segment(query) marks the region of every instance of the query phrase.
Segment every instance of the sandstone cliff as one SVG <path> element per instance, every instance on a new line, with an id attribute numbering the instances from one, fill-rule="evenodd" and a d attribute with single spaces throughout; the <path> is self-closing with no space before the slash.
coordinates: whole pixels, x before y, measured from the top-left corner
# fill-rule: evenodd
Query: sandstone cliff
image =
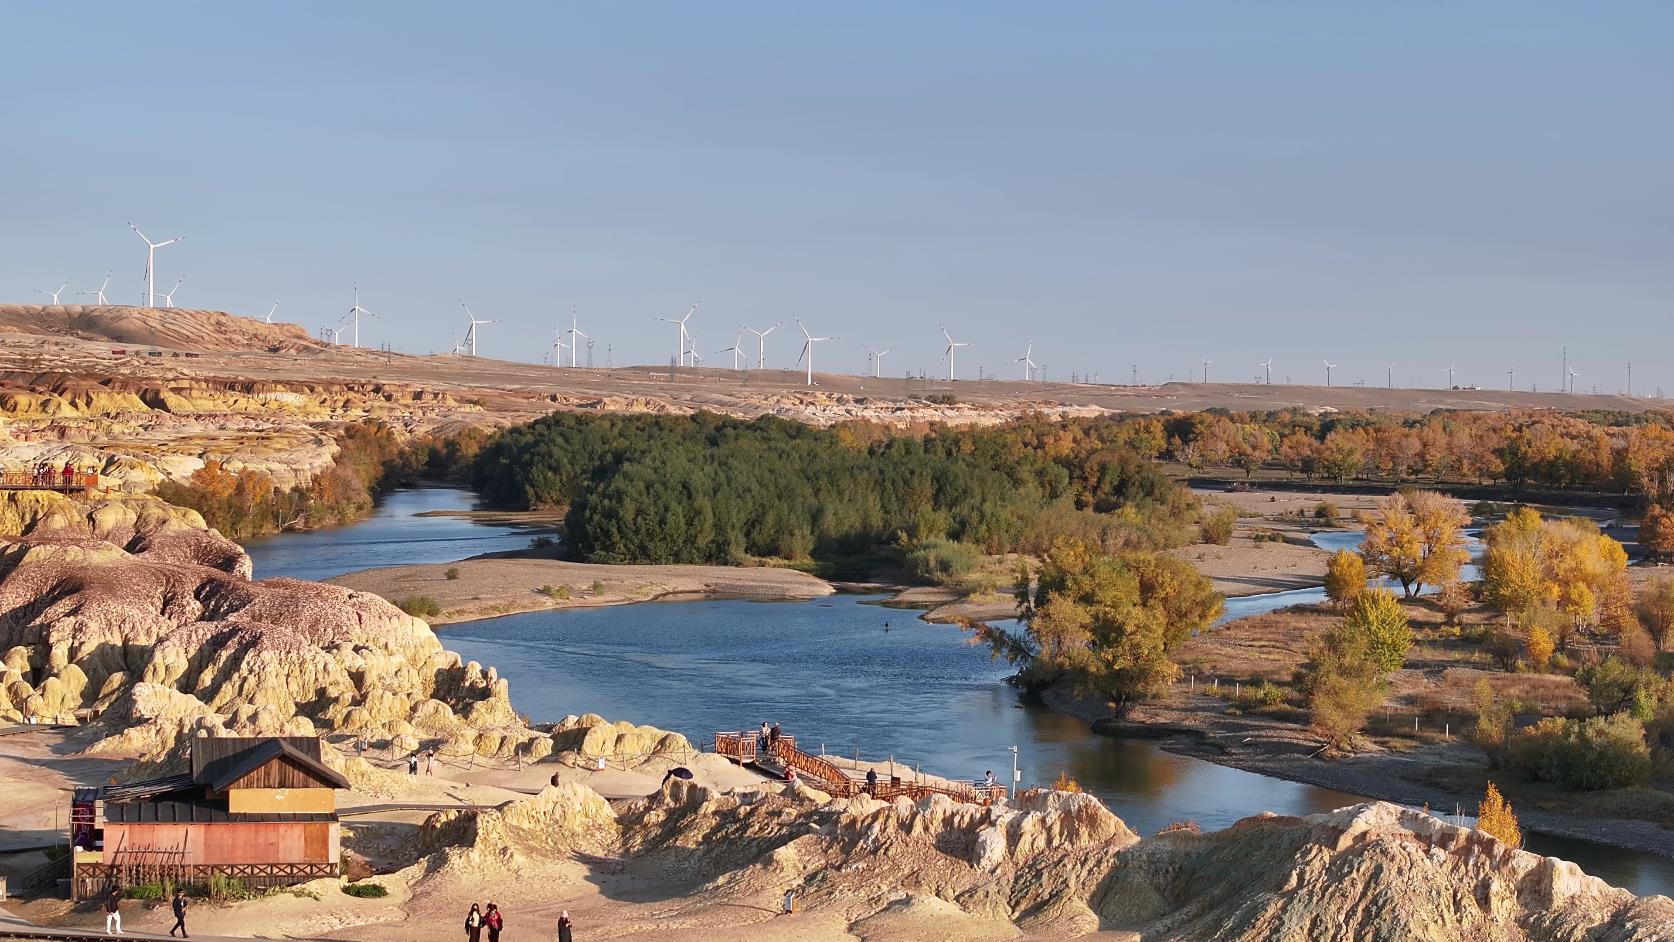
<path id="1" fill-rule="evenodd" d="M 403 750 L 434 743 L 450 753 L 539 757 L 551 752 L 551 737 L 526 728 L 511 708 L 505 681 L 443 649 L 429 626 L 377 597 L 329 585 L 282 579 L 251 582 L 249 560 L 240 547 L 206 528 L 198 514 L 146 497 L 118 497 L 85 504 L 47 492 L 0 493 L 0 717 L 71 718 L 77 709 L 98 708 L 103 714 L 86 733 L 86 748 L 166 763 L 179 760 L 181 737 L 194 732 L 362 733 Z"/>

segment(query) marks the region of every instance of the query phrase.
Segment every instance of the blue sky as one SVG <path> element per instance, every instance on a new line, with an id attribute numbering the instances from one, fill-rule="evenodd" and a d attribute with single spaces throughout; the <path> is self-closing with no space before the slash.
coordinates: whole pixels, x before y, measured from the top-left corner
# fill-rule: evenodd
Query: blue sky
<path id="1" fill-rule="evenodd" d="M 1674 343 L 1674 121 L 1674 5 L 1646 3 L 1337 4 L 1333 3 L 786 5 L 59 4 L 15 2 L 1 10 L 0 300 L 29 301 L 67 276 L 86 289 L 114 269 L 113 300 L 139 297 L 144 248 L 124 224 L 188 240 L 159 253 L 162 287 L 185 275 L 177 303 L 261 314 L 279 297 L 281 317 L 314 329 L 342 316 L 354 281 L 383 320 L 363 323 L 363 342 L 417 352 L 449 349 L 462 332 L 461 297 L 486 318 L 482 354 L 537 361 L 574 304 L 600 363 L 668 362 L 675 334 L 652 318 L 703 303 L 692 323 L 700 351 L 715 365 L 741 325 L 788 324 L 769 340 L 769 366 L 794 360 L 792 314 L 841 340 L 819 349 L 820 368 L 862 370 L 865 343 L 890 348 L 889 372 L 941 370 L 941 322 L 974 346 L 960 352 L 961 372 L 1004 371 L 1030 340 L 1052 377 L 1182 378 L 1209 357 L 1211 378 L 1248 380 L 1271 355 L 1276 381 L 1320 382 L 1329 357 L 1336 382 L 1381 382 L 1392 360 L 1398 384 L 1439 385 L 1453 360 L 1461 383 L 1555 387 L 1564 343 L 1585 387 L 1621 388 L 1630 358 L 1638 390 L 1674 382 L 1661 352 Z"/>

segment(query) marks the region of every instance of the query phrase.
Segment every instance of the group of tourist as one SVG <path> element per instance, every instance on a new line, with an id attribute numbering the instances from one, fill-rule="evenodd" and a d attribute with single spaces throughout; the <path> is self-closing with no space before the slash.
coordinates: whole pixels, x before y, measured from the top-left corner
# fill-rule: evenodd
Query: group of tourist
<path id="1" fill-rule="evenodd" d="M 26 473 L 32 486 L 41 487 L 72 487 L 76 481 L 79 470 L 67 459 L 61 469 L 56 468 L 49 462 L 42 462 Z"/>
<path id="2" fill-rule="evenodd" d="M 124 935 L 121 922 L 120 904 L 123 897 L 121 889 L 113 886 L 105 899 L 102 907 L 106 915 L 105 935 Z M 176 921 L 168 933 L 172 938 L 178 930 L 181 938 L 189 938 L 185 923 L 188 902 L 184 889 L 177 888 L 171 901 L 170 906 Z"/>
<path id="3" fill-rule="evenodd" d="M 757 753 L 771 753 L 779 740 L 781 733 L 779 724 L 763 721 L 759 730 L 757 740 Z"/>
<path id="4" fill-rule="evenodd" d="M 489 902 L 485 911 L 473 902 L 464 922 L 464 927 L 468 942 L 482 942 L 482 933 L 486 928 L 488 936 L 487 942 L 499 942 L 504 925 L 504 917 L 495 903 Z M 557 924 L 557 942 L 572 942 L 572 922 L 569 911 L 561 911 Z"/>
<path id="5" fill-rule="evenodd" d="M 429 749 L 422 753 L 422 757 L 426 776 L 435 777 L 437 758 L 436 749 Z M 407 767 L 409 776 L 418 776 L 421 758 L 421 753 L 415 752 L 408 757 Z"/>

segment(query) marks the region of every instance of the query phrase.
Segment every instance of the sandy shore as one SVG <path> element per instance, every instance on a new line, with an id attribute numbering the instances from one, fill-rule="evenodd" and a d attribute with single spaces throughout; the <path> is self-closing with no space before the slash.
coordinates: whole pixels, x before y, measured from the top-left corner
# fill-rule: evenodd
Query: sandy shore
<path id="1" fill-rule="evenodd" d="M 834 593 L 831 583 L 799 571 L 782 568 L 589 564 L 528 557 L 472 558 L 451 563 L 400 566 L 360 570 L 327 581 L 394 600 L 423 597 L 435 600 L 442 613 L 428 620 L 437 625 L 546 609 L 596 607 L 673 598 L 739 598 L 757 600 L 809 600 Z"/>

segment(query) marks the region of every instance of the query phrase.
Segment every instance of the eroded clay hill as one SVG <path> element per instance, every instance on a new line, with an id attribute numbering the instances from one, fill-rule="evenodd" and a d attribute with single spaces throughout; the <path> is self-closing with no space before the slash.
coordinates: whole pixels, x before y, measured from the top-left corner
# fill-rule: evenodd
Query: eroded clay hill
<path id="1" fill-rule="evenodd" d="M 325 345 L 296 324 L 272 323 L 219 311 L 177 308 L 151 308 L 123 305 L 0 305 L 0 331 L 55 335 L 125 345 L 143 345 L 195 351 L 317 351 Z"/>
<path id="2" fill-rule="evenodd" d="M 1489 836 L 1385 803 L 1371 803 L 1305 818 L 1261 816 L 1208 835 L 1180 830 L 1142 841 L 1096 799 L 1084 794 L 1048 793 L 1025 798 L 1017 809 L 981 808 L 937 796 L 921 801 L 833 800 L 810 789 L 718 792 L 675 779 L 619 813 L 584 785 L 569 784 L 495 811 L 437 814 L 422 829 L 418 850 L 431 856 L 408 873 L 417 892 L 446 894 L 450 886 L 494 881 L 503 872 L 529 873 L 552 861 L 610 854 L 629 869 L 682 885 L 686 899 L 669 923 L 703 924 L 703 909 L 726 910 L 732 920 L 760 919 L 789 887 L 814 917 L 837 918 L 854 937 L 959 939 L 1068 938 L 1099 932 L 1145 942 L 1271 942 L 1275 940 L 1503 940 L 1507 942 L 1650 942 L 1674 938 L 1674 903 L 1663 897 L 1640 898 L 1583 874 L 1573 865 L 1509 848 Z"/>
<path id="3" fill-rule="evenodd" d="M 147 497 L 120 497 L 84 504 L 50 492 L 9 492 L 0 496 L 0 718 L 68 718 L 80 708 L 97 708 L 103 713 L 82 735 L 82 745 L 91 750 L 162 762 L 177 758 L 182 737 L 195 733 L 367 733 L 374 741 L 414 750 L 421 737 L 451 752 L 536 758 L 551 753 L 551 737 L 523 726 L 511 707 L 505 680 L 444 650 L 429 626 L 377 597 L 329 585 L 285 579 L 250 581 L 250 560 L 240 547 L 205 527 L 199 515 Z"/>

